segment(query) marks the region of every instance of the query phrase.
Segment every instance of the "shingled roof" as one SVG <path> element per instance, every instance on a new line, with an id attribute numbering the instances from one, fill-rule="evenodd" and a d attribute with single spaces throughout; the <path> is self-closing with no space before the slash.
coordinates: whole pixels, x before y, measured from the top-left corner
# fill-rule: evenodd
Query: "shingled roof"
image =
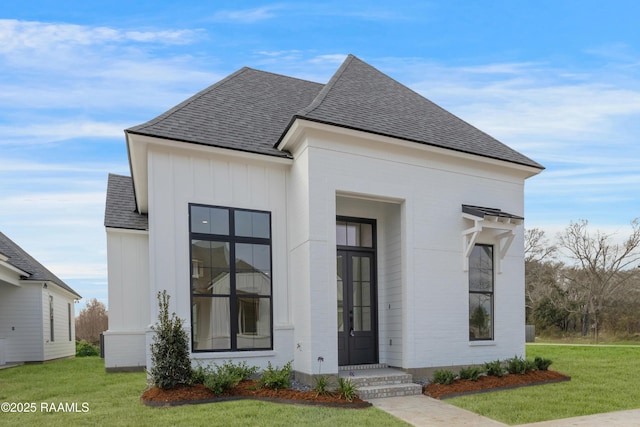
<path id="1" fill-rule="evenodd" d="M 132 178 L 127 176 L 113 174 L 109 174 L 108 179 L 107 195 L 105 209 L 105 218 L 104 223 L 105 227 L 138 230 L 148 230 L 148 219 L 147 215 L 139 214 L 136 209 Z"/>
<path id="2" fill-rule="evenodd" d="M 326 85 L 247 68 L 243 68 L 147 123 L 125 130 L 131 133 L 281 157 L 290 157 L 289 153 L 278 150 L 277 146 L 289 127 L 299 118 L 391 137 L 542 169 L 540 164 L 510 148 L 350 54 Z"/>
<path id="3" fill-rule="evenodd" d="M 81 296 L 71 288 L 63 281 L 45 267 L 4 234 L 0 231 L 0 253 L 8 258 L 6 262 L 24 272 L 29 274 L 24 280 L 43 281 L 53 282 L 81 299 Z"/>

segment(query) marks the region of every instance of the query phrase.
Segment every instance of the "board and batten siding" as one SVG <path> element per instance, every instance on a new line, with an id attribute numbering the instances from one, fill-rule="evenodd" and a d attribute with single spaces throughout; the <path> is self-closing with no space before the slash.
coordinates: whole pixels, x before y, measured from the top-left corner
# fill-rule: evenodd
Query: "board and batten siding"
<path id="1" fill-rule="evenodd" d="M 43 321 L 42 328 L 43 332 L 44 350 L 43 360 L 49 360 L 75 356 L 75 319 L 74 296 L 56 285 L 49 282 L 46 289 L 42 288 L 42 294 L 41 298 L 42 304 Z M 51 336 L 50 331 L 50 297 L 53 297 L 53 315 L 54 341 L 50 340 Z M 69 338 L 69 304 L 71 304 L 71 341 Z"/>
<path id="2" fill-rule="evenodd" d="M 456 155 L 440 150 L 427 151 L 411 143 L 391 144 L 365 139 L 355 135 L 341 135 L 309 130 L 297 151 L 307 155 L 309 228 L 308 239 L 310 259 L 323 265 L 317 273 L 311 265 L 310 289 L 310 315 L 301 318 L 311 322 L 312 337 L 311 348 L 323 348 L 326 353 L 336 353 L 335 334 L 335 214 L 342 212 L 337 208 L 336 195 L 347 195 L 356 200 L 377 200 L 383 204 L 400 204 L 386 222 L 395 229 L 396 240 L 386 235 L 378 256 L 379 288 L 379 303 L 386 303 L 388 313 L 379 312 L 380 329 L 379 352 L 382 361 L 409 369 L 477 363 L 493 359 L 502 359 L 524 354 L 524 310 L 522 306 L 524 287 L 523 262 L 523 228 L 519 227 L 514 241 L 503 262 L 503 272 L 495 277 L 495 340 L 476 344 L 469 341 L 468 316 L 468 274 L 463 268 L 461 231 L 471 226 L 461 216 L 461 204 L 468 204 L 500 208 L 508 212 L 524 214 L 524 183 L 527 173 L 506 163 L 469 156 Z M 483 232 L 478 242 L 497 244 L 489 233 Z M 313 323 L 322 316 L 329 320 L 320 325 Z M 361 201 L 362 211 L 368 211 L 366 201 Z M 337 369 L 325 360 L 324 368 Z M 394 301 L 397 312 L 388 308 Z M 308 363 L 310 370 L 314 360 L 312 356 Z M 396 348 L 393 339 L 401 340 Z"/>
<path id="3" fill-rule="evenodd" d="M 142 231 L 107 228 L 107 246 L 109 289 L 109 329 L 104 332 L 105 360 L 105 367 L 109 369 L 142 367 L 146 366 L 146 333 L 151 323 L 150 314 L 150 308 L 152 304 L 157 303 L 155 296 L 150 294 L 149 275 L 149 261 L 148 232 Z"/>
<path id="4" fill-rule="evenodd" d="M 290 311 L 287 252 L 287 223 L 286 194 L 287 164 L 275 164 L 267 160 L 234 157 L 234 152 L 227 155 L 219 152 L 201 151 L 199 146 L 186 144 L 180 147 L 150 147 L 148 151 L 150 296 L 154 303 L 151 309 L 151 322 L 157 318 L 156 292 L 166 289 L 170 296 L 170 309 L 185 321 L 185 328 L 190 331 L 191 324 L 190 289 L 190 268 L 189 203 L 267 211 L 271 213 L 272 242 L 272 296 L 275 351 L 194 353 L 193 358 L 205 361 L 218 361 L 232 357 L 251 358 L 250 364 L 266 367 L 268 361 L 275 365 L 282 365 L 293 359 L 292 322 Z"/>

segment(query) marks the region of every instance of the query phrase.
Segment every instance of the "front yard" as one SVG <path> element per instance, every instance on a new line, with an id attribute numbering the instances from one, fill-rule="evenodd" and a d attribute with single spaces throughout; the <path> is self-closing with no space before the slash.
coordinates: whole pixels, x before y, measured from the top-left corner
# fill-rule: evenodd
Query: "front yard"
<path id="1" fill-rule="evenodd" d="M 0 370 L 0 404 L 8 402 L 23 413 L 0 411 L 0 425 L 44 425 L 57 426 L 80 425 L 138 425 L 142 426 L 187 425 L 261 426 L 298 425 L 402 426 L 407 425 L 377 408 L 357 409 L 343 409 L 287 405 L 249 400 L 165 408 L 151 408 L 140 403 L 140 397 L 146 386 L 146 377 L 144 373 L 105 374 L 103 360 L 95 357 L 65 360 L 39 365 L 29 365 Z M 539 356 L 553 359 L 552 368 L 573 378 L 568 382 L 449 399 L 447 402 L 508 424 L 517 424 L 622 410 L 640 408 L 640 388 L 635 381 L 640 361 L 640 346 L 597 346 L 527 345 L 527 355 L 529 359 Z"/>
<path id="2" fill-rule="evenodd" d="M 0 370 L 0 404 L 8 402 L 23 413 L 9 412 L 0 412 L 0 425 L 20 426 L 29 425 L 65 426 L 73 425 L 148 426 L 180 425 L 235 426 L 271 426 L 294 425 L 332 426 L 338 425 L 369 426 L 407 426 L 403 422 L 376 408 L 358 409 L 341 409 L 279 404 L 249 400 L 165 408 L 151 408 L 140 403 L 140 397 L 146 386 L 146 375 L 142 373 L 105 374 L 103 361 L 96 357 L 64 360 L 40 365 L 28 365 Z"/>
<path id="3" fill-rule="evenodd" d="M 640 346 L 603 346 L 541 345 L 527 345 L 527 356 L 530 360 L 537 356 L 553 359 L 552 369 L 572 377 L 571 381 L 561 383 L 448 399 L 447 402 L 499 421 L 512 425 L 585 415 L 640 408 L 640 388 L 635 380 L 640 366 Z"/>

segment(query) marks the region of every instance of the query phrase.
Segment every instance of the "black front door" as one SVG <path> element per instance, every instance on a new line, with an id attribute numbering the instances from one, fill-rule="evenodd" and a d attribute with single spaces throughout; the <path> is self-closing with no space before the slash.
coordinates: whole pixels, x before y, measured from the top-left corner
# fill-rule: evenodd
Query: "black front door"
<path id="1" fill-rule="evenodd" d="M 378 359 L 377 348 L 377 318 L 376 305 L 375 260 L 374 253 L 369 251 L 345 250 L 337 250 L 337 290 L 338 332 L 338 346 L 339 366 L 376 363 Z"/>

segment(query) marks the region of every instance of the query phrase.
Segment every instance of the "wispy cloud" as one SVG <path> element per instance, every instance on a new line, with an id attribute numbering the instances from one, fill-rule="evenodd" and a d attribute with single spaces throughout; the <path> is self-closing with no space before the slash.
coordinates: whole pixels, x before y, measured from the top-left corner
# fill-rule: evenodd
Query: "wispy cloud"
<path id="1" fill-rule="evenodd" d="M 265 6 L 257 8 L 236 10 L 223 10 L 216 13 L 212 16 L 212 20 L 216 22 L 238 23 L 245 24 L 249 24 L 274 18 L 277 16 L 275 11 L 283 7 L 279 5 L 272 5 L 270 6 Z"/>
<path id="2" fill-rule="evenodd" d="M 128 42 L 165 44 L 174 45 L 187 44 L 192 42 L 200 36 L 201 30 L 172 30 L 150 31 L 125 30 L 108 27 L 94 27 L 63 23 L 51 23 L 32 21 L 23 21 L 7 19 L 1 19 L 0 24 L 0 54 L 22 53 L 26 51 L 67 50 L 80 46 L 101 45 L 111 43 L 119 44 Z"/>

